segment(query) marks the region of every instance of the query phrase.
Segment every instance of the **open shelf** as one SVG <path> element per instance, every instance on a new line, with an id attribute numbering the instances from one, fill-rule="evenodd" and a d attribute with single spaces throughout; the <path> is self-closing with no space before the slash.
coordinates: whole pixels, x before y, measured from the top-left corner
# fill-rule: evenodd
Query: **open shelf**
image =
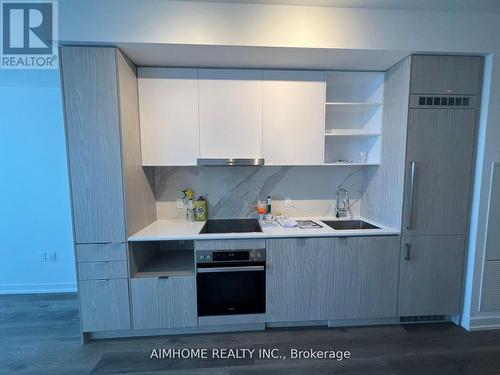
<path id="1" fill-rule="evenodd" d="M 324 164 L 338 166 L 359 166 L 380 165 L 380 153 L 382 133 L 383 91 L 384 73 L 380 72 L 326 72 L 325 132 Z M 366 158 L 362 156 L 365 152 Z"/>
<path id="2" fill-rule="evenodd" d="M 381 164 L 379 163 L 367 163 L 351 162 L 353 163 L 345 162 L 325 162 L 324 165 L 331 166 L 377 166 Z"/>
<path id="3" fill-rule="evenodd" d="M 380 163 L 380 136 L 360 138 L 340 137 L 335 137 L 325 137 L 325 164 L 345 164 L 352 165 L 356 164 L 361 165 L 375 165 Z M 366 152 L 367 156 L 366 161 L 361 161 L 361 152 Z"/>
<path id="4" fill-rule="evenodd" d="M 370 111 L 382 106 L 382 103 L 378 102 L 326 102 L 325 104 L 327 113 L 354 113 L 365 112 Z"/>
<path id="5" fill-rule="evenodd" d="M 327 131 L 325 134 L 326 137 L 336 137 L 357 138 L 366 138 L 379 136 L 382 134 L 379 132 L 374 132 L 357 129 L 334 129 Z"/>
<path id="6" fill-rule="evenodd" d="M 160 277 L 179 276 L 194 275 L 195 273 L 193 241 L 149 241 L 147 242 L 134 242 L 131 246 L 131 259 L 132 269 L 131 273 L 133 278 L 148 277 Z"/>

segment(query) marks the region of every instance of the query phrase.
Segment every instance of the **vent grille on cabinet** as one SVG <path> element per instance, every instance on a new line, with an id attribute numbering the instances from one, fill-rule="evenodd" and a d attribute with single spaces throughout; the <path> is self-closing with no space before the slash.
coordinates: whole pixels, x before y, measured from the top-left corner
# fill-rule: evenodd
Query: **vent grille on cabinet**
<path id="1" fill-rule="evenodd" d="M 440 322 L 449 321 L 450 317 L 446 315 L 425 315 L 423 316 L 408 316 L 400 317 L 400 322 L 403 323 L 421 323 L 436 322 Z"/>
<path id="2" fill-rule="evenodd" d="M 457 96 L 445 95 L 447 96 L 439 95 L 411 95 L 410 102 L 410 107 L 415 108 L 457 108 L 468 108 L 475 107 L 476 101 L 474 96 Z"/>
<path id="3" fill-rule="evenodd" d="M 419 105 L 445 106 L 469 106 L 471 100 L 467 97 L 447 97 L 445 96 L 441 97 L 423 96 L 419 96 Z"/>

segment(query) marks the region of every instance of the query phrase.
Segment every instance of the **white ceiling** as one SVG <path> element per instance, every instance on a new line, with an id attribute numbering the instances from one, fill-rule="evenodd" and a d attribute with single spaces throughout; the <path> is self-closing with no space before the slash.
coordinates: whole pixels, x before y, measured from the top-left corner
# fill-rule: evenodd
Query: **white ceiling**
<path id="1" fill-rule="evenodd" d="M 135 64 L 139 66 L 219 67 L 236 68 L 261 68 L 339 70 L 362 70 L 385 71 L 411 53 L 407 51 L 354 50 L 294 48 L 258 47 L 224 46 L 194 45 L 180 45 L 121 43 L 116 46 L 124 51 Z"/>
<path id="2" fill-rule="evenodd" d="M 436 11 L 492 13 L 500 13 L 500 0 L 197 0 L 195 1 L 216 2 L 250 3 L 265 4 L 300 5 L 309 6 L 340 7 L 355 8 L 386 9 L 409 10 Z"/>

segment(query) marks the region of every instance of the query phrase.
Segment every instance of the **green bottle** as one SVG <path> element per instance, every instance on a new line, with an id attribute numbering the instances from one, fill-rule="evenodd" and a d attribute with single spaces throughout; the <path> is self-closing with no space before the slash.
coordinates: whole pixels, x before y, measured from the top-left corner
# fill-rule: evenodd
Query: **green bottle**
<path id="1" fill-rule="evenodd" d="M 198 221 L 206 221 L 207 219 L 207 200 L 200 196 L 194 203 L 195 216 L 195 220 Z"/>

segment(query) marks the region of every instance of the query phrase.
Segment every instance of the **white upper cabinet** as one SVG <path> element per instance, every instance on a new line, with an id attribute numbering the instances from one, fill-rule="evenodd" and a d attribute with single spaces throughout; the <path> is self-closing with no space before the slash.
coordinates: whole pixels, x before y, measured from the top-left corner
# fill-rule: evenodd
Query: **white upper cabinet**
<path id="1" fill-rule="evenodd" d="M 263 154 L 266 165 L 323 165 L 323 149 L 324 135 L 325 77 L 324 72 L 314 71 L 263 71 Z"/>
<path id="2" fill-rule="evenodd" d="M 145 68 L 138 68 L 138 82 L 139 98 L 142 165 L 149 166 L 174 165 L 196 165 L 199 152 L 198 86 L 198 69 Z"/>
<path id="3" fill-rule="evenodd" d="M 199 69 L 200 147 L 200 158 L 262 158 L 262 72 L 257 70 L 205 69 Z"/>

